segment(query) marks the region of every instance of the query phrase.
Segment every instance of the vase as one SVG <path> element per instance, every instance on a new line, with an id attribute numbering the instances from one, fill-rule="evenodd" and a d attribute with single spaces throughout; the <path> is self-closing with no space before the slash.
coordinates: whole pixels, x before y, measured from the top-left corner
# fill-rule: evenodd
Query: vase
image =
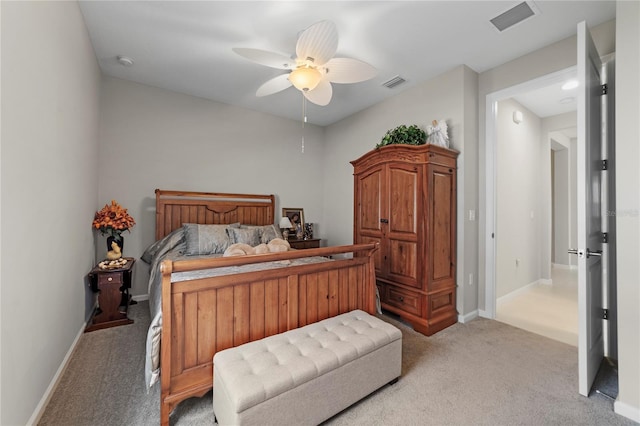
<path id="1" fill-rule="evenodd" d="M 313 224 L 311 223 L 305 223 L 304 235 L 304 239 L 306 240 L 309 239 L 313 239 Z"/>
<path id="2" fill-rule="evenodd" d="M 115 238 L 117 237 L 112 236 L 108 236 L 110 237 L 107 237 L 107 251 L 109 251 L 113 250 L 112 245 L 113 242 L 115 241 L 119 248 L 121 253 L 123 252 L 123 247 L 124 239 L 121 235 L 119 240 Z"/>

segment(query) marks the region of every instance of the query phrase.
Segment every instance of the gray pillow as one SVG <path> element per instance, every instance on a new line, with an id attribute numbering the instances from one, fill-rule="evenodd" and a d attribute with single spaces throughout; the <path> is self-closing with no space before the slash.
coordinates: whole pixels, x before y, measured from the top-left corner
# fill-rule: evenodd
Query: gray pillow
<path id="1" fill-rule="evenodd" d="M 237 243 L 242 243 L 247 244 L 254 247 L 260 244 L 260 230 L 256 228 L 228 228 L 227 233 L 232 244 Z"/>
<path id="2" fill-rule="evenodd" d="M 141 256 L 141 260 L 149 264 L 152 264 L 153 259 L 159 251 L 163 249 L 165 246 L 169 246 L 169 248 L 173 248 L 180 242 L 184 241 L 184 232 L 182 227 L 177 229 L 176 229 L 162 239 L 155 242 L 149 246 Z"/>
<path id="3" fill-rule="evenodd" d="M 268 244 L 272 240 L 275 238 L 282 238 L 280 230 L 274 223 L 270 225 L 259 226 L 257 225 L 241 225 L 241 228 L 254 229 L 258 229 L 260 236 L 260 243 Z"/>
<path id="4" fill-rule="evenodd" d="M 231 243 L 226 230 L 232 227 L 240 227 L 239 223 L 234 224 L 213 224 L 209 225 L 193 224 L 183 224 L 186 242 L 186 246 L 185 255 L 191 255 L 222 254 Z"/>

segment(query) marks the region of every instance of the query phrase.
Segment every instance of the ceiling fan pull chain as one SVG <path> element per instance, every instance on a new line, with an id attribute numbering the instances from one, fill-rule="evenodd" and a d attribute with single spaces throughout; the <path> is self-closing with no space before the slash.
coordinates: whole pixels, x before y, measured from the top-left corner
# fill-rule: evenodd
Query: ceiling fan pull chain
<path id="1" fill-rule="evenodd" d="M 306 99 L 304 95 L 302 97 L 303 102 L 302 107 L 302 132 L 301 149 L 301 153 L 304 153 L 305 143 L 304 137 L 305 129 L 305 124 L 307 120 L 306 109 Z"/>

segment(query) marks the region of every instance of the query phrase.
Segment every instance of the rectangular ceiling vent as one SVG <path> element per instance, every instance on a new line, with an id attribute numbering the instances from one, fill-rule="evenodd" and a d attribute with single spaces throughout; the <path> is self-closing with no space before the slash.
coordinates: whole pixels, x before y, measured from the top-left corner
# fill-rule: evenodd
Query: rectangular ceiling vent
<path id="1" fill-rule="evenodd" d="M 501 32 L 535 15 L 536 13 L 532 7 L 532 2 L 522 2 L 498 16 L 489 21 Z"/>
<path id="2" fill-rule="evenodd" d="M 382 85 L 389 88 L 392 88 L 406 82 L 406 80 L 398 75 L 383 83 Z"/>

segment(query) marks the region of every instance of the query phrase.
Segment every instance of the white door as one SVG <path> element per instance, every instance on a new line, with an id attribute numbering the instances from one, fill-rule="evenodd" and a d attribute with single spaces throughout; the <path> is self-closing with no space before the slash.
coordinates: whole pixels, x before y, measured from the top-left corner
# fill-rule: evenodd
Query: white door
<path id="1" fill-rule="evenodd" d="M 578 255 L 578 294 L 579 334 L 578 343 L 579 365 L 579 393 L 588 396 L 604 354 L 602 307 L 602 268 L 601 183 L 602 173 L 601 158 L 601 60 L 584 21 L 578 24 L 577 40 L 578 44 L 578 78 L 579 82 L 578 109 L 577 171 Z"/>

